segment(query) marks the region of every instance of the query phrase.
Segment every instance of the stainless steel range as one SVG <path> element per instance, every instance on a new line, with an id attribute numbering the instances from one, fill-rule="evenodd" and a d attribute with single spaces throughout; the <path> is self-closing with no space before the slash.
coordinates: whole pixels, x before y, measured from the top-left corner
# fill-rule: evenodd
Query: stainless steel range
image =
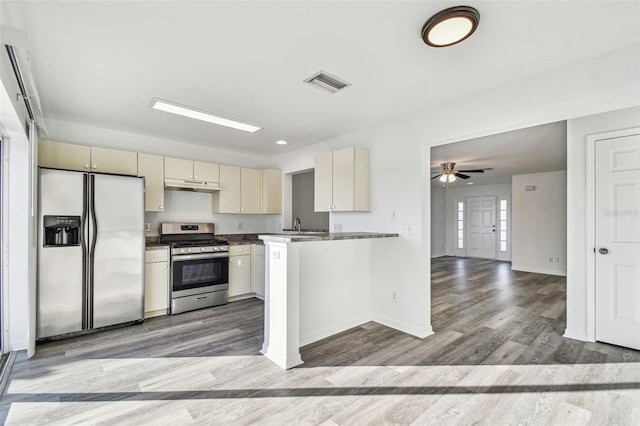
<path id="1" fill-rule="evenodd" d="M 214 238 L 214 223 L 161 223 L 161 231 L 160 242 L 171 246 L 170 313 L 175 314 L 218 305 L 226 304 L 228 300 L 228 285 L 229 263 L 228 242 Z"/>

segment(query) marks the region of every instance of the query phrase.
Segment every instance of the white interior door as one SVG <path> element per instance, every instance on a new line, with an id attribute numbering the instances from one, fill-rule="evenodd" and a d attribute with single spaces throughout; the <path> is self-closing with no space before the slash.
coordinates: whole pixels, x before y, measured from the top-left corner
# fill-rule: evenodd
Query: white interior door
<path id="1" fill-rule="evenodd" d="M 640 135 L 633 135 L 596 141 L 595 152 L 596 181 L 595 185 L 596 253 L 595 271 L 596 283 L 595 297 L 596 303 L 596 340 L 633 348 L 640 349 Z"/>
<path id="2" fill-rule="evenodd" d="M 495 224 L 496 208 L 496 198 L 492 196 L 490 197 L 474 197 L 466 199 L 467 212 L 466 219 L 466 238 L 467 256 L 472 257 L 494 259 L 496 258 L 496 228 Z"/>

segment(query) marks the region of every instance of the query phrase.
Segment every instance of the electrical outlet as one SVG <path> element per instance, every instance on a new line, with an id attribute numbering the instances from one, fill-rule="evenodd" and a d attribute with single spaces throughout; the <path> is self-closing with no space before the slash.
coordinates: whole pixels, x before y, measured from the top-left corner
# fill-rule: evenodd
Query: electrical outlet
<path id="1" fill-rule="evenodd" d="M 243 222 L 239 222 L 238 225 L 238 230 L 243 230 L 244 228 L 244 224 Z"/>
<path id="2" fill-rule="evenodd" d="M 548 257 L 548 262 L 553 263 L 554 263 L 554 258 L 552 257 Z"/>
<path id="3" fill-rule="evenodd" d="M 392 295 L 392 301 L 395 303 L 399 302 L 398 301 L 398 294 L 395 292 L 393 292 Z"/>
<path id="4" fill-rule="evenodd" d="M 338 232 L 342 232 L 342 224 L 336 223 L 337 224 L 333 224 L 333 232 L 340 233 Z"/>
<path id="5" fill-rule="evenodd" d="M 401 234 L 403 234 L 407 235 L 411 234 L 412 228 L 411 224 L 403 224 L 401 227 Z"/>
<path id="6" fill-rule="evenodd" d="M 144 228 L 145 232 L 150 232 L 150 223 L 144 223 Z"/>
<path id="7" fill-rule="evenodd" d="M 554 263 L 559 263 L 560 259 L 559 261 L 559 257 L 554 257 Z"/>
<path id="8" fill-rule="evenodd" d="M 276 249 L 275 248 L 272 252 L 272 258 L 275 259 L 280 259 L 280 250 Z"/>
<path id="9" fill-rule="evenodd" d="M 391 220 L 393 221 L 397 221 L 398 217 L 398 213 L 397 209 L 392 209 L 391 214 Z"/>

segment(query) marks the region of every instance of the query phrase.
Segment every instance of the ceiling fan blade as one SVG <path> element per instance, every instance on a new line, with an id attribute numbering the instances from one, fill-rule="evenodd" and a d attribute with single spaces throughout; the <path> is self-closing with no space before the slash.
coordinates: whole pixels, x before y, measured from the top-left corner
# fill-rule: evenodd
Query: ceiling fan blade
<path id="1" fill-rule="evenodd" d="M 457 177 L 464 179 L 469 179 L 470 177 L 470 176 L 462 174 L 458 172 L 456 172 L 453 174 Z"/>
<path id="2" fill-rule="evenodd" d="M 435 176 L 431 178 L 431 180 L 435 179 L 441 176 L 443 174 L 439 173 L 441 174 L 438 174 Z"/>
<path id="3" fill-rule="evenodd" d="M 477 169 L 475 170 L 459 170 L 459 172 L 472 173 L 483 173 L 486 171 L 483 169 Z"/>

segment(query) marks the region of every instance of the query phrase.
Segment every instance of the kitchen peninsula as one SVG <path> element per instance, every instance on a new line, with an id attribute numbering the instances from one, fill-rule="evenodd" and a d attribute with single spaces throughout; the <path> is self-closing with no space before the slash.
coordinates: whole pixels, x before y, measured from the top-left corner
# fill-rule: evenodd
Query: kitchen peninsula
<path id="1" fill-rule="evenodd" d="M 394 247 L 398 234 L 360 233 L 299 233 L 265 234 L 258 236 L 265 244 L 266 271 L 264 343 L 261 352 L 285 370 L 303 363 L 299 347 L 311 343 L 374 319 L 373 312 L 374 265 L 384 262 L 384 254 Z"/>

